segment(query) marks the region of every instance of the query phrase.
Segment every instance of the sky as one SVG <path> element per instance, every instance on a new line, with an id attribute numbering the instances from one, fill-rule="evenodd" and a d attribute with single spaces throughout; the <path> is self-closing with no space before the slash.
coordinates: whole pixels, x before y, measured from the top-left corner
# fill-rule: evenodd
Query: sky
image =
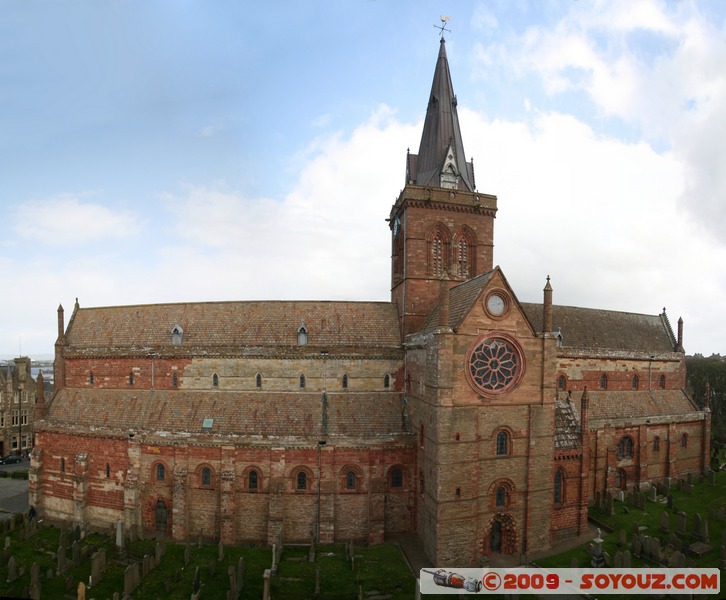
<path id="1" fill-rule="evenodd" d="M 389 301 L 391 233 L 385 220 L 404 184 L 406 151 L 417 152 L 439 45 L 440 18 L 448 16 L 446 44 L 468 161 L 473 158 L 478 191 L 498 196 L 494 256 L 521 302 L 539 302 L 549 274 L 556 304 L 655 314 L 665 308 L 674 330 L 682 316 L 686 353 L 726 353 L 726 3 L 713 1 L 599 0 L 485 0 L 466 2 L 419 0 L 281 0 L 260 4 L 235 0 L 195 1 L 0 0 L 0 257 L 1 287 L 0 356 L 51 357 L 57 333 L 57 307 L 63 305 L 67 323 L 77 297 L 80 307 L 176 302 L 284 299 Z"/>

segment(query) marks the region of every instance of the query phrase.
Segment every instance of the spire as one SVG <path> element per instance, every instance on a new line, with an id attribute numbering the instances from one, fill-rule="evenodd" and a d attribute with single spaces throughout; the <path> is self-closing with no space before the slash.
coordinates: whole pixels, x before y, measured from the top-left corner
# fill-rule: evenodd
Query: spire
<path id="1" fill-rule="evenodd" d="M 453 88 L 445 47 L 445 41 L 442 35 L 438 58 L 435 71 L 418 155 L 409 155 L 407 169 L 408 182 L 418 185 L 474 191 L 473 165 L 466 161 L 457 111 L 457 101 Z"/>

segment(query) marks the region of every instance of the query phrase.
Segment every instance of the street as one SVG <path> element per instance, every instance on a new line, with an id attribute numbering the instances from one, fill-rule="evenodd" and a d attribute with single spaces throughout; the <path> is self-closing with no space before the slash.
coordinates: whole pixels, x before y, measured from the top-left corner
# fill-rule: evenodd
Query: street
<path id="1" fill-rule="evenodd" d="M 13 514 L 27 512 L 29 508 L 28 491 L 28 481 L 24 479 L 15 479 L 0 477 L 0 520 L 4 520 L 10 518 Z M 29 461 L 25 460 L 20 463 L 7 465 L 0 465 L 0 471 L 11 471 L 27 470 L 29 465 Z"/>

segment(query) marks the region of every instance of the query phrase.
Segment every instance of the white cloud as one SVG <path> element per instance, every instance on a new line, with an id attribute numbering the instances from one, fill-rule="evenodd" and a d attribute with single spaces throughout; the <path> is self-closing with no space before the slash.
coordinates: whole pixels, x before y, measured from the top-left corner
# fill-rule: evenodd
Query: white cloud
<path id="1" fill-rule="evenodd" d="M 67 193 L 49 198 L 29 201 L 16 207 L 13 223 L 15 231 L 22 238 L 49 245 L 74 245 L 104 240 L 125 238 L 138 234 L 142 223 L 136 216 L 129 212 L 114 211 L 101 204 L 84 202 L 78 197 Z"/>

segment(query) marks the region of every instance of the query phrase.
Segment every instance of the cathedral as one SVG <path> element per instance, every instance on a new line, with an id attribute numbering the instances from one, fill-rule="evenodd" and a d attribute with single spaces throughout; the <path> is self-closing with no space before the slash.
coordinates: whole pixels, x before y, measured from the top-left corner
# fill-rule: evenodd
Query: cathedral
<path id="1" fill-rule="evenodd" d="M 498 197 L 477 191 L 472 162 L 466 160 L 445 44 L 441 38 L 418 154 L 405 157 L 405 185 L 391 210 L 391 302 L 299 301 L 204 302 L 81 308 L 77 301 L 68 319 L 59 306 L 52 396 L 39 395 L 34 414 L 36 443 L 31 456 L 30 501 L 47 521 L 107 531 L 121 521 L 129 536 L 242 543 L 296 543 L 349 541 L 377 544 L 398 533 L 417 533 L 433 566 L 476 566 L 492 556 L 544 552 L 560 540 L 586 532 L 588 504 L 607 490 L 627 490 L 705 470 L 709 462 L 710 413 L 697 407 L 687 393 L 682 321 L 674 332 L 666 314 L 646 315 L 555 304 L 550 279 L 543 274 L 541 302 L 521 302 L 492 255 Z"/>

